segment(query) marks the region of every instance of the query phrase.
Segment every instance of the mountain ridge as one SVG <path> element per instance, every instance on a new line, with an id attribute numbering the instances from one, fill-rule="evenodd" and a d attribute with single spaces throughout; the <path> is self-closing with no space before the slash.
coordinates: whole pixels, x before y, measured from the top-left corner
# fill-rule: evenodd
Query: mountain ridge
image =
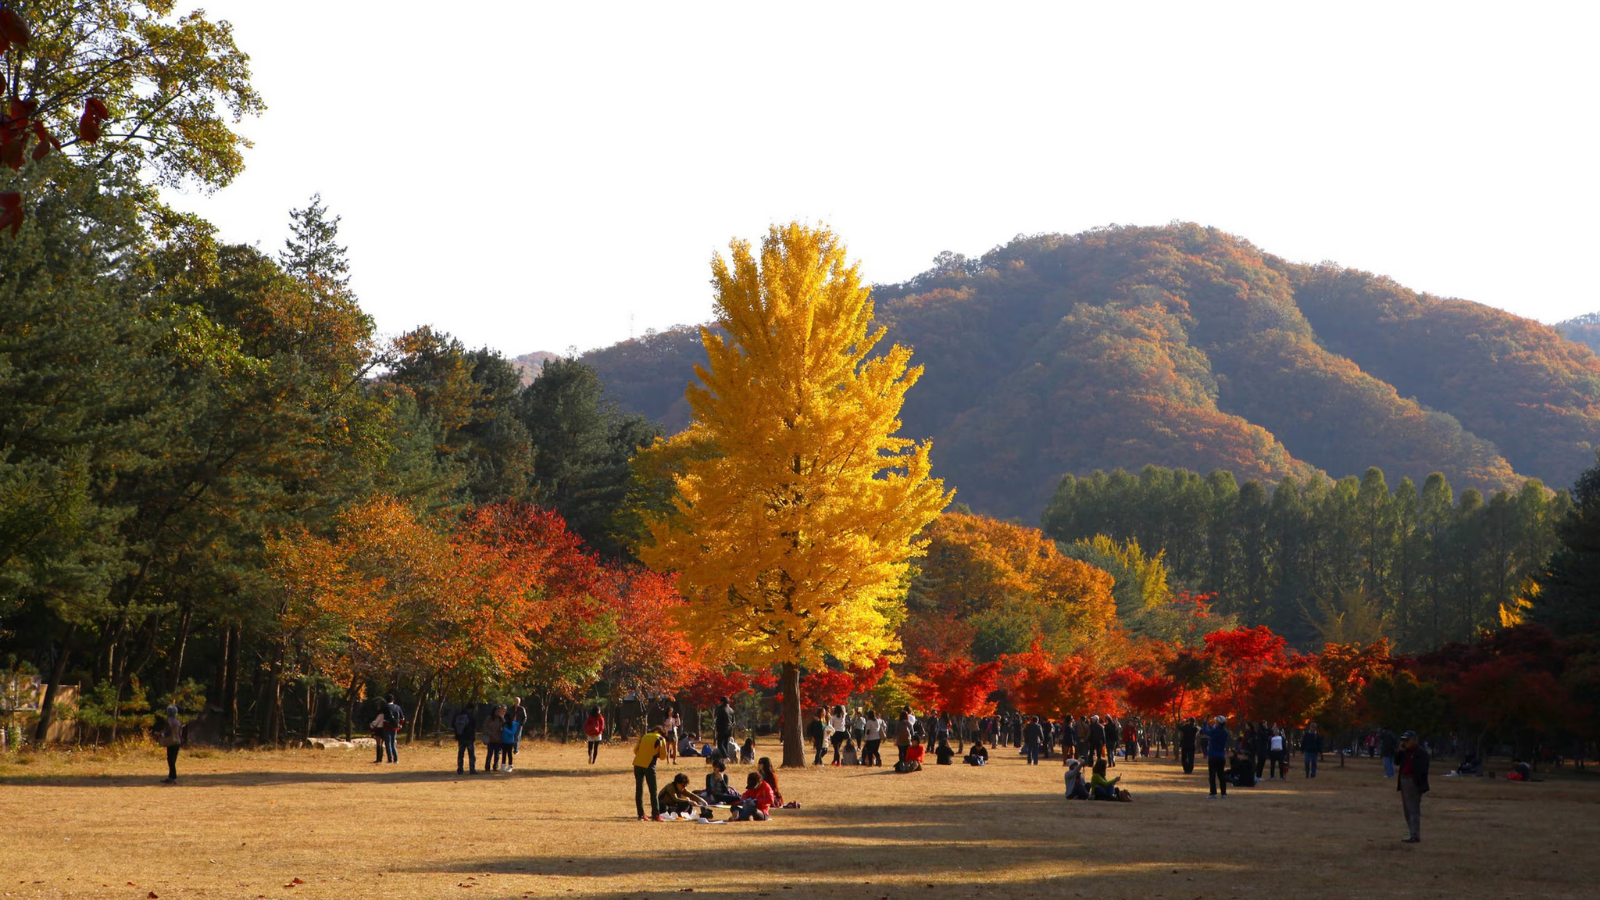
<path id="1" fill-rule="evenodd" d="M 1562 487 L 1593 461 L 1600 441 L 1600 358 L 1546 326 L 1479 304 L 1414 292 L 1382 276 L 1334 266 L 1291 263 L 1217 229 L 1180 223 L 1161 227 L 1112 227 L 1075 234 L 1021 237 L 974 260 L 942 253 L 932 268 L 903 283 L 875 286 L 876 317 L 892 342 L 909 345 L 926 374 L 906 398 L 902 434 L 934 440 L 934 465 L 974 510 L 1035 520 L 1061 474 L 1153 464 L 1263 479 L 1359 475 L 1370 465 L 1419 482 L 1433 471 L 1443 471 L 1457 489 L 1510 490 L 1532 476 Z M 689 421 L 682 390 L 703 358 L 697 327 L 678 327 L 583 354 L 621 406 L 678 430 Z"/>

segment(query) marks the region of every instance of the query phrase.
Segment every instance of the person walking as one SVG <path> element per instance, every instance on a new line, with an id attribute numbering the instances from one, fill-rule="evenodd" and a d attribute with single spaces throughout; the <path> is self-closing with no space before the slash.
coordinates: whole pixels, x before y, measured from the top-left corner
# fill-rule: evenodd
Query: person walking
<path id="1" fill-rule="evenodd" d="M 1115 717 L 1108 716 L 1104 731 L 1107 766 L 1116 767 L 1115 751 L 1120 741 L 1120 726 Z"/>
<path id="2" fill-rule="evenodd" d="M 505 762 L 505 771 L 509 772 L 514 770 L 514 763 L 520 744 L 520 738 L 525 729 L 528 718 L 527 708 L 522 705 L 520 697 L 513 697 L 513 701 L 506 714 L 505 724 L 508 729 L 509 740 L 503 742 L 502 755 Z"/>
<path id="3" fill-rule="evenodd" d="M 681 731 L 682 721 L 679 712 L 676 708 L 670 708 L 663 723 L 664 729 L 664 736 L 668 743 L 668 757 L 670 762 L 676 762 L 679 744 L 682 736 Z"/>
<path id="4" fill-rule="evenodd" d="M 1398 741 L 1392 732 L 1385 729 L 1380 729 L 1377 742 L 1379 753 L 1383 762 L 1385 778 L 1392 778 L 1396 776 L 1395 757 L 1398 747 Z"/>
<path id="5" fill-rule="evenodd" d="M 1402 842 L 1415 844 L 1421 842 L 1421 796 L 1429 791 L 1429 770 L 1431 759 L 1427 750 L 1419 742 L 1414 731 L 1406 731 L 1400 736 L 1399 745 L 1397 789 L 1401 799 L 1409 834 Z"/>
<path id="6" fill-rule="evenodd" d="M 1270 758 L 1271 746 L 1271 733 L 1266 721 L 1260 721 L 1257 725 L 1254 736 L 1255 744 L 1254 748 L 1255 776 L 1258 781 L 1262 779 L 1263 772 Z"/>
<path id="7" fill-rule="evenodd" d="M 1188 717 L 1180 727 L 1179 750 L 1182 769 L 1185 774 L 1192 774 L 1195 764 L 1196 742 L 1199 730 L 1193 717 Z"/>
<path id="8" fill-rule="evenodd" d="M 591 765 L 597 762 L 598 749 L 604 738 L 606 723 L 600 709 L 597 705 L 591 709 L 584 722 L 584 732 L 586 737 L 588 760 Z"/>
<path id="9" fill-rule="evenodd" d="M 1287 764 L 1287 743 L 1281 729 L 1274 728 L 1269 738 L 1269 749 L 1268 753 L 1269 763 L 1268 775 L 1269 779 L 1286 780 Z"/>
<path id="10" fill-rule="evenodd" d="M 1204 729 L 1206 740 L 1206 754 L 1208 766 L 1208 779 L 1211 797 L 1215 798 L 1219 795 L 1225 799 L 1227 792 L 1226 770 L 1230 736 L 1225 724 L 1225 717 L 1219 715 L 1214 718 L 1211 725 Z"/>
<path id="11" fill-rule="evenodd" d="M 660 810 L 656 779 L 656 762 L 669 758 L 669 742 L 665 736 L 666 726 L 664 722 L 641 734 L 634 759 L 634 769 L 636 793 L 636 811 L 640 821 L 646 820 L 643 804 L 643 797 L 647 787 L 651 802 L 650 821 L 660 821 Z"/>
<path id="12" fill-rule="evenodd" d="M 388 763 L 397 763 L 397 735 L 404 723 L 404 714 L 393 693 L 388 693 L 385 697 L 384 720 L 382 732 L 383 739 L 380 754 L 386 754 Z"/>
<path id="13" fill-rule="evenodd" d="M 1301 739 L 1300 749 L 1303 757 L 1304 771 L 1304 778 L 1316 778 L 1318 766 L 1323 749 L 1323 739 L 1316 722 L 1309 724 Z"/>
<path id="14" fill-rule="evenodd" d="M 468 703 L 452 718 L 452 729 L 458 743 L 457 774 L 476 774 L 476 754 L 475 747 L 477 736 L 476 724 L 473 713 L 473 704 Z M 463 767 L 464 760 L 468 767 L 464 772 Z"/>
<path id="15" fill-rule="evenodd" d="M 1037 716 L 1030 716 L 1022 731 L 1022 739 L 1023 751 L 1029 765 L 1038 765 L 1040 753 L 1040 746 L 1043 740 L 1043 730 Z"/>
<path id="16" fill-rule="evenodd" d="M 1068 766 L 1077 758 L 1077 752 L 1076 721 L 1074 716 L 1067 714 L 1062 723 L 1061 742 L 1063 765 Z"/>
<path id="17" fill-rule="evenodd" d="M 719 700 L 713 714 L 713 720 L 716 743 L 716 749 L 731 758 L 726 749 L 732 742 L 734 727 L 734 711 L 728 696 L 722 696 Z"/>
<path id="18" fill-rule="evenodd" d="M 484 769 L 485 773 L 497 771 L 502 761 L 502 754 L 505 724 L 504 715 L 507 708 L 503 705 L 497 705 L 485 719 L 481 727 L 481 735 L 486 745 L 485 764 Z"/>
<path id="19" fill-rule="evenodd" d="M 166 717 L 160 739 L 161 744 L 165 747 L 168 771 L 168 776 L 160 783 L 167 784 L 176 784 L 178 780 L 176 764 L 184 738 L 184 728 L 179 718 L 179 708 L 175 705 L 170 705 L 165 709 Z"/>

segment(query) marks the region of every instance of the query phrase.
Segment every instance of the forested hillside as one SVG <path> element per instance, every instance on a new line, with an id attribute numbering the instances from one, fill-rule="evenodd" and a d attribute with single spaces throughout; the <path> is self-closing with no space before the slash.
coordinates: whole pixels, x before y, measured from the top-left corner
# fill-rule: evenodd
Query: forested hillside
<path id="1" fill-rule="evenodd" d="M 1547 327 L 1480 304 L 1416 294 L 1386 279 L 1358 271 L 1287 263 L 1234 236 L 1192 224 L 1020 238 L 975 260 L 944 253 L 933 268 L 903 284 L 878 286 L 876 315 L 893 341 L 911 346 L 927 374 L 907 398 L 904 434 L 933 438 L 936 467 L 974 510 L 1035 521 L 1061 474 L 1156 464 L 1204 472 L 1219 469 L 1271 483 L 1286 477 L 1361 475 L 1370 465 L 1419 483 L 1438 471 L 1459 488 L 1514 489 L 1530 476 L 1564 487 L 1592 460 L 1600 437 L 1600 359 Z M 702 354 L 696 329 L 678 328 L 586 354 L 622 407 L 679 429 L 688 420 L 682 392 Z"/>

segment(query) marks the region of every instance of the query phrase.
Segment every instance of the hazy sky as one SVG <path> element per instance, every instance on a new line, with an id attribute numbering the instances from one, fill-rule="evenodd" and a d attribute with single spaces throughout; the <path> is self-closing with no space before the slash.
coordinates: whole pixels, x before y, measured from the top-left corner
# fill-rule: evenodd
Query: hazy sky
<path id="1" fill-rule="evenodd" d="M 735 236 L 757 239 L 771 221 L 821 220 L 838 230 L 873 282 L 904 280 L 945 249 L 976 256 L 1018 234 L 1185 220 L 1220 227 L 1294 261 L 1331 261 L 1389 275 L 1416 289 L 1488 303 L 1548 322 L 1600 308 L 1592 264 L 1600 237 L 1600 181 L 1596 174 L 1600 4 L 1078 4 L 1070 3 L 420 3 L 359 0 L 205 0 L 210 17 L 231 20 L 270 110 L 241 127 L 255 141 L 243 177 L 219 193 L 172 198 L 211 218 L 227 239 L 280 247 L 289 210 L 317 190 L 343 221 L 355 288 L 386 334 L 427 323 L 508 353 L 586 348 L 709 316 L 709 259 Z"/>

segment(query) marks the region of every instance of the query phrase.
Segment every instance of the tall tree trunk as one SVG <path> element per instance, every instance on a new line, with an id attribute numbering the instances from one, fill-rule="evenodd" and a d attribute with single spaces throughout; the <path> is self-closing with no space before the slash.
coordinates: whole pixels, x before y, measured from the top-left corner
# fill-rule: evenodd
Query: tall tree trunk
<path id="1" fill-rule="evenodd" d="M 779 688 L 784 697 L 780 719 L 780 733 L 783 744 L 783 768 L 804 768 L 806 764 L 806 751 L 802 729 L 801 703 L 799 683 L 801 673 L 797 664 L 784 661 L 781 668 Z"/>
<path id="2" fill-rule="evenodd" d="M 40 706 L 40 716 L 35 728 L 34 741 L 36 745 L 42 746 L 45 742 L 53 718 L 54 708 L 60 683 L 64 675 L 69 657 L 74 647 L 77 625 L 72 624 L 63 641 L 60 652 L 52 669 Z"/>
<path id="3" fill-rule="evenodd" d="M 225 673 L 222 692 L 222 707 L 223 731 L 230 745 L 236 741 L 238 725 L 238 681 L 239 659 L 241 651 L 241 629 L 237 626 L 230 626 L 226 631 L 227 636 L 225 646 Z"/>
<path id="4" fill-rule="evenodd" d="M 181 683 L 181 675 L 192 618 L 192 603 L 184 602 L 182 609 L 179 625 L 179 630 L 172 656 L 172 662 L 168 682 L 168 694 L 176 693 Z"/>
<path id="5" fill-rule="evenodd" d="M 269 745 L 276 746 L 280 744 L 283 733 L 280 729 L 282 701 L 282 668 L 284 656 L 284 650 L 280 643 L 270 668 L 267 701 L 265 738 Z"/>
<path id="6" fill-rule="evenodd" d="M 302 739 L 309 742 L 313 729 L 315 702 L 314 682 L 308 671 L 305 675 L 305 721 Z"/>
<path id="7" fill-rule="evenodd" d="M 348 706 L 348 712 L 345 733 L 345 741 L 350 741 L 352 737 L 352 730 L 357 708 L 359 702 L 358 697 L 359 676 L 352 676 L 347 696 Z"/>

